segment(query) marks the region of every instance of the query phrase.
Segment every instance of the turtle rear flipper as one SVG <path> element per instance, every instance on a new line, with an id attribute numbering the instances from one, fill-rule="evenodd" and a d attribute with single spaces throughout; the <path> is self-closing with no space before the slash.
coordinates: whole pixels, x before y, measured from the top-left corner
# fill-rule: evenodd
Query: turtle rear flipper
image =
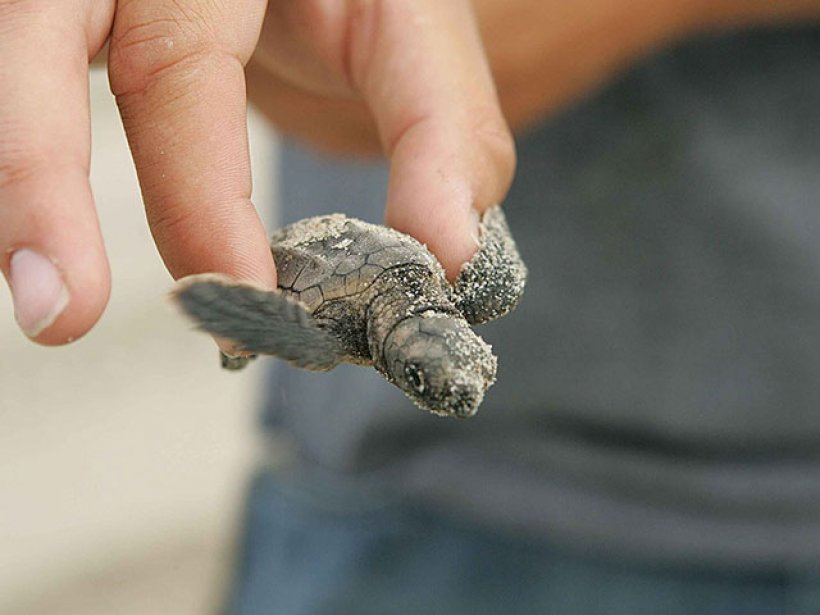
<path id="1" fill-rule="evenodd" d="M 454 289 L 456 306 L 470 324 L 479 324 L 491 321 L 512 311 L 517 305 L 523 293 L 527 275 L 527 269 L 521 258 L 501 208 L 496 205 L 487 210 L 482 217 L 480 228 L 479 249 L 470 261 L 463 266 L 455 282 Z"/>
<path id="2" fill-rule="evenodd" d="M 219 352 L 221 368 L 231 371 L 237 371 L 245 368 L 249 362 L 255 359 L 257 355 L 253 354 L 247 355 L 237 355 L 229 354 L 221 350 Z"/>
<path id="3" fill-rule="evenodd" d="M 189 276 L 180 282 L 172 295 L 184 312 L 196 322 L 199 328 L 232 343 L 242 352 L 274 355 L 302 368 L 320 371 L 329 370 L 339 363 L 344 355 L 339 341 L 331 332 L 321 326 L 304 306 L 278 292 L 264 290 L 212 274 Z"/>

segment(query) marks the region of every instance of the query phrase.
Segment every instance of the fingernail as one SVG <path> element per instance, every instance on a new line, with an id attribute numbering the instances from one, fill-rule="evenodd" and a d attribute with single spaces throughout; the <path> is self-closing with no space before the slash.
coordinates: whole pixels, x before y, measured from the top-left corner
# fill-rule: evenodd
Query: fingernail
<path id="1" fill-rule="evenodd" d="M 476 209 L 472 208 L 471 207 L 469 216 L 470 218 L 470 235 L 472 239 L 476 246 L 480 246 L 480 235 L 481 217 L 479 213 Z"/>
<path id="2" fill-rule="evenodd" d="M 54 263 L 44 256 L 30 249 L 23 248 L 15 251 L 10 260 L 10 283 L 16 320 L 23 331 L 28 337 L 34 338 L 51 325 L 63 311 L 69 302 L 69 294 Z"/>

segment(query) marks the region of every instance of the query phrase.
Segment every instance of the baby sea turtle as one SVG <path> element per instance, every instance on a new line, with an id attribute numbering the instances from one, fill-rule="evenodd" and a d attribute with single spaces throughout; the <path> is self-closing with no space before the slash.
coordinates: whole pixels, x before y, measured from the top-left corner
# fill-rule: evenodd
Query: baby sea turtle
<path id="1" fill-rule="evenodd" d="M 283 228 L 272 236 L 271 247 L 278 272 L 279 291 L 269 291 L 212 274 L 190 276 L 180 282 L 174 294 L 183 309 L 202 329 L 233 344 L 238 352 L 275 355 L 301 368 L 326 371 L 343 362 L 372 365 L 419 406 L 439 415 L 465 417 L 473 415 L 496 376 L 496 359 L 489 346 L 468 325 L 484 323 L 510 312 L 517 304 L 523 292 L 527 272 L 499 206 L 485 212 L 480 225 L 477 253 L 461 270 L 454 285 L 449 283 L 439 262 L 419 241 L 397 231 L 337 214 L 308 218 Z M 249 357 L 222 355 L 224 368 L 243 368 Z"/>

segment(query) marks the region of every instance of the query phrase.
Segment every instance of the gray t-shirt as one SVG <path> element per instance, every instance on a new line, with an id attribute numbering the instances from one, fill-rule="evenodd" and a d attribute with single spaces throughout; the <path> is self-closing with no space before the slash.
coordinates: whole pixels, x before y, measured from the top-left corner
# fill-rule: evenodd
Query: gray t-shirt
<path id="1" fill-rule="evenodd" d="M 420 412 L 372 370 L 344 365 L 328 374 L 306 373 L 276 362 L 268 396 L 266 424 L 297 441 L 301 469 L 436 504 L 459 515 L 593 549 L 673 561 L 708 561 L 747 565 L 820 565 L 820 30 L 805 28 L 705 38 L 670 50 L 648 60 L 518 141 L 520 168 L 504 208 L 531 274 L 524 300 L 515 314 L 480 329 L 499 357 L 498 379 L 475 418 L 465 421 L 445 420 Z M 288 143 L 282 152 L 281 197 L 285 221 L 337 210 L 380 222 L 387 176 L 384 166 L 327 159 Z"/>

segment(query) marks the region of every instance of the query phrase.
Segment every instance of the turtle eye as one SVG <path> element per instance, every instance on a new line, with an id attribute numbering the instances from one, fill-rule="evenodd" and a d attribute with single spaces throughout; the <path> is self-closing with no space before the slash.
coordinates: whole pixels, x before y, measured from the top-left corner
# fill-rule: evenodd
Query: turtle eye
<path id="1" fill-rule="evenodd" d="M 407 381 L 411 388 L 420 394 L 424 392 L 426 387 L 424 373 L 416 363 L 409 363 L 405 365 L 405 376 Z"/>

